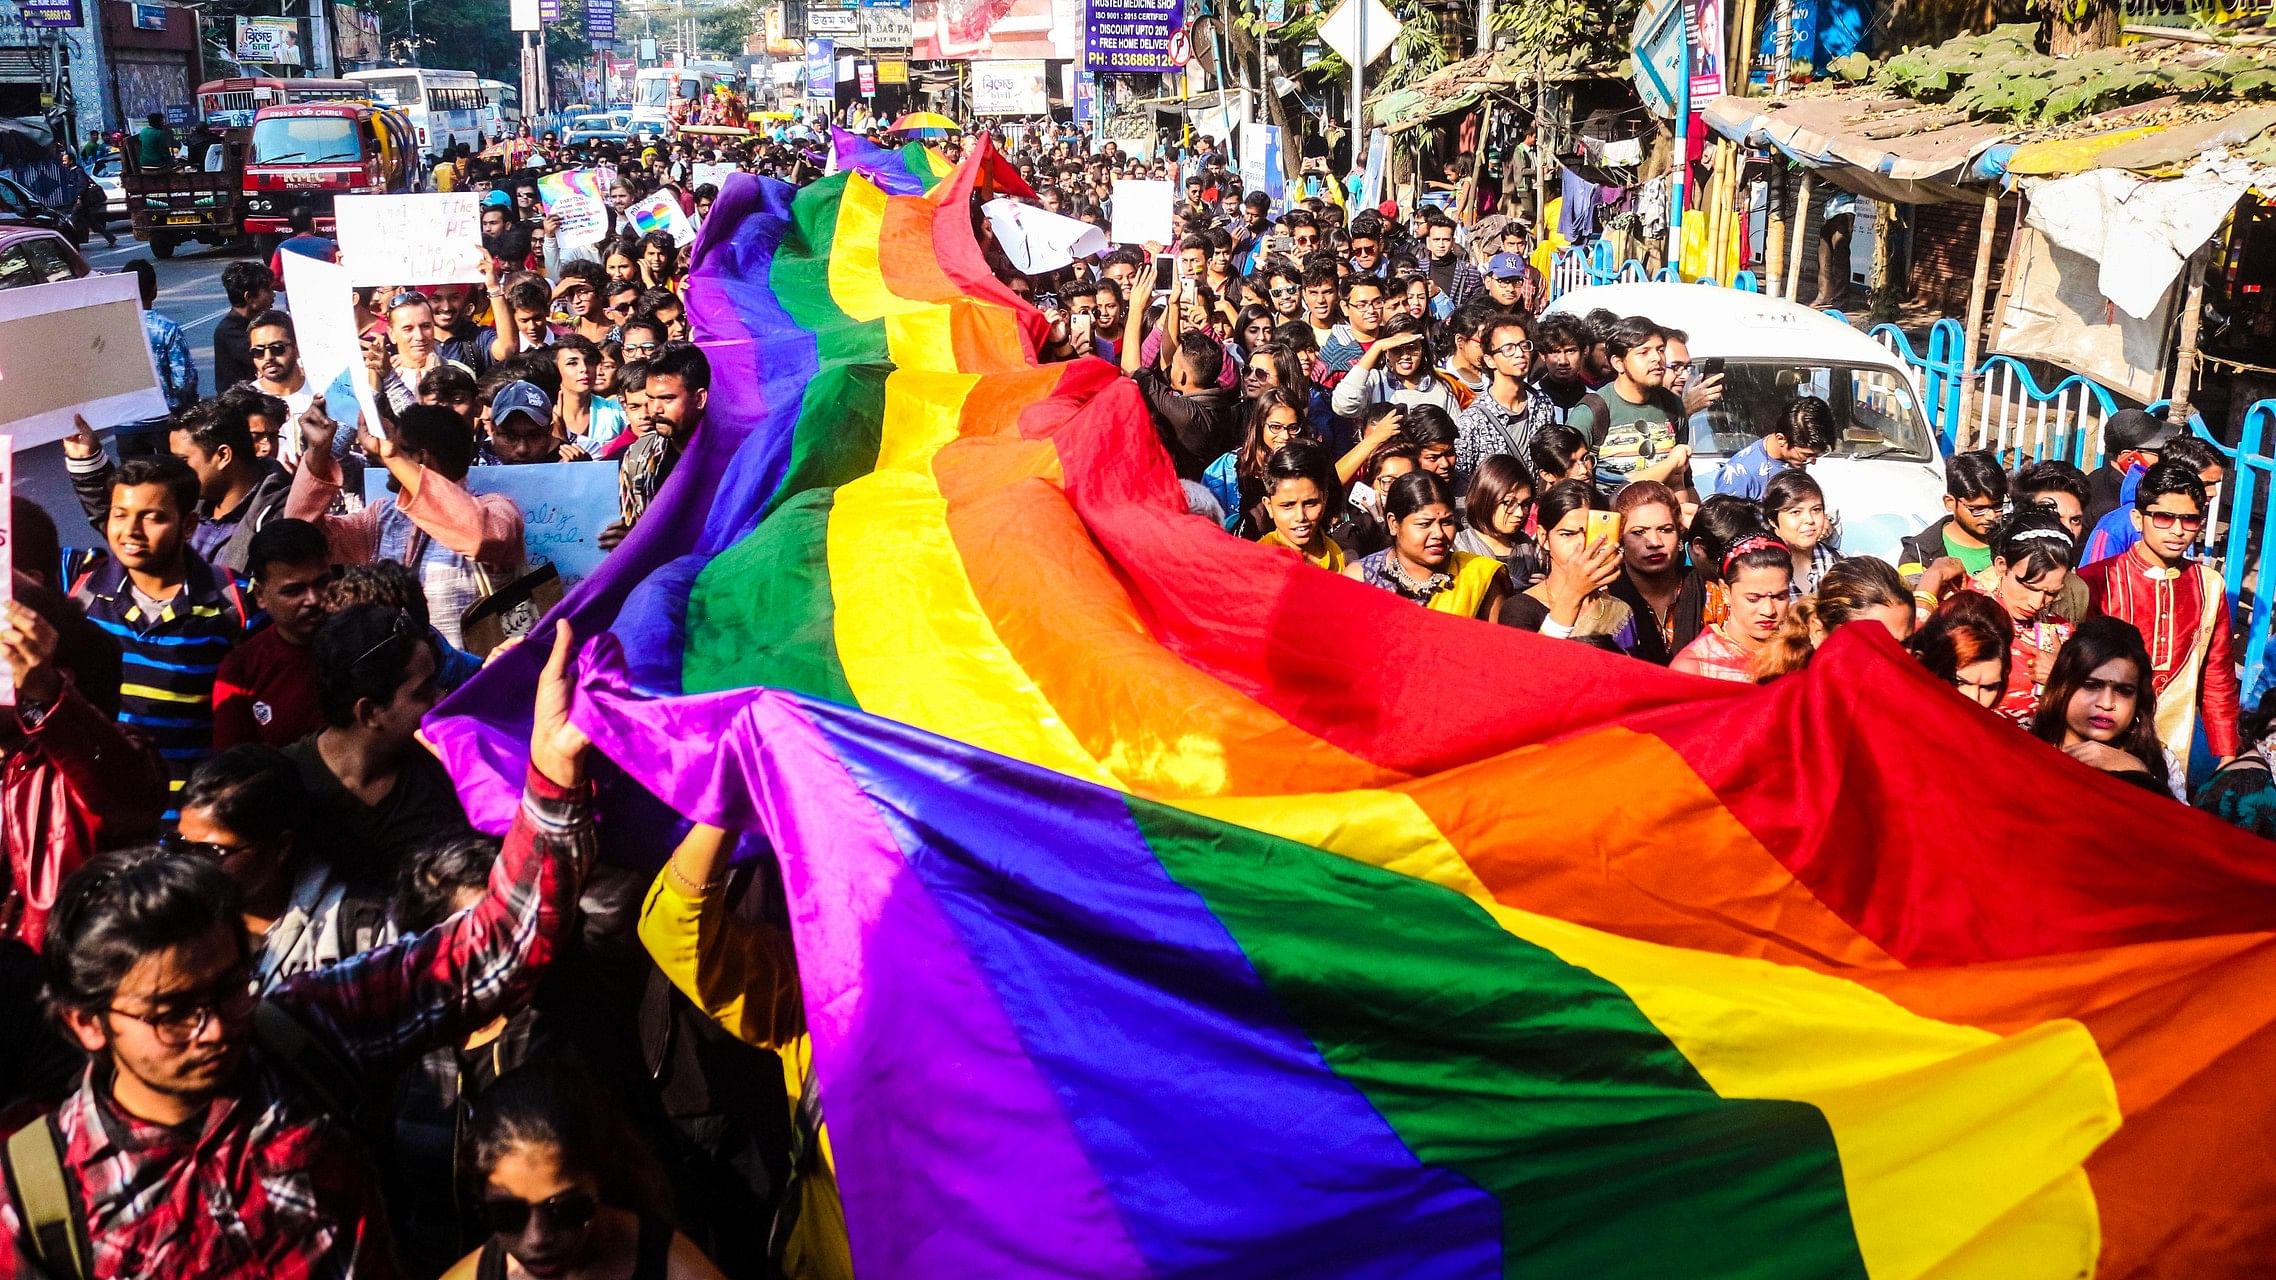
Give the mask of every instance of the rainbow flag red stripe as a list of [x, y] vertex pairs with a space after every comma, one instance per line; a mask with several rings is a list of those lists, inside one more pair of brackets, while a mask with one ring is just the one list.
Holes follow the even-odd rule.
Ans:
[[[803, 189], [733, 181], [700, 236], [689, 308], [719, 376], [708, 422], [650, 516], [564, 606], [591, 643], [579, 716], [625, 776], [608, 807], [618, 838], [669, 835], [660, 810], [765, 835], [783, 864], [857, 1267], [862, 1275], [2248, 1275], [2276, 1251], [2276, 1172], [2260, 1151], [2270, 1117], [2276, 877], [2264, 846], [2204, 816], [2110, 783], [1954, 697], [1869, 626], [1837, 634], [1807, 671], [1760, 690], [1711, 684], [1536, 636], [1430, 613], [1190, 519], [1133, 385], [1098, 361], [1036, 366], [1041, 320], [986, 271], [967, 200], [1018, 181], [984, 145], [948, 182], [881, 158]], [[484, 820], [508, 817], [533, 652], [511, 654], [438, 710], [430, 730]]]

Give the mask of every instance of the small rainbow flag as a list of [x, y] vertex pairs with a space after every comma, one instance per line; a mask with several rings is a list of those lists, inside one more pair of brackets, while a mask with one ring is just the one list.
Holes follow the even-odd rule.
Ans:
[[[2275, 1253], [2276, 863], [2263, 843], [2074, 764], [1953, 695], [1867, 624], [1836, 634], [1807, 671], [1760, 689], [1708, 683], [1533, 635], [1428, 612], [1191, 519], [1133, 385], [1099, 361], [1036, 365], [1042, 322], [985, 269], [968, 200], [1019, 181], [983, 141], [948, 181], [879, 155], [803, 190], [737, 177], [698, 239], [689, 310], [717, 376], [707, 422], [647, 518], [563, 604], [586, 642], [578, 718], [621, 772], [603, 807], [612, 843], [668, 838], [679, 815], [765, 837], [782, 864], [857, 1273], [865, 1277], [1461, 1276], [2188, 1277], [2264, 1275]], [[478, 820], [504, 826], [520, 782], [535, 642], [490, 666], [429, 722]]]

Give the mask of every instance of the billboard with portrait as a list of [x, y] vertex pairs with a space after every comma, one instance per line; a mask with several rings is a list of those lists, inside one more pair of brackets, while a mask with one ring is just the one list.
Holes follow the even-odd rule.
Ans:
[[933, 60], [1070, 59], [1082, 56], [1086, 0], [915, 0], [911, 12], [912, 57], [918, 61]]

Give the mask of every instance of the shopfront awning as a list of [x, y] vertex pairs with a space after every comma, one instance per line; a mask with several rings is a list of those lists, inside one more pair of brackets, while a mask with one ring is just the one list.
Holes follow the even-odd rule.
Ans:
[[1768, 99], [1722, 96], [1709, 102], [1702, 114], [1708, 128], [1743, 145], [1772, 147], [1840, 188], [1871, 198], [1913, 204], [1977, 199], [1963, 185], [1998, 179], [1997, 169], [1979, 171], [1978, 160], [2014, 132], [2011, 126], [1967, 119], [1963, 112], [1875, 92]]

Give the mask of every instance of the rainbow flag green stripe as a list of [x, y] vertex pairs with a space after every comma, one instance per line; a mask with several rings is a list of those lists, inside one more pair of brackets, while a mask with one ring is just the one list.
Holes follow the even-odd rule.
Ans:
[[1127, 803], [1148, 852], [1222, 924], [1279, 1004], [1337, 1074], [1359, 1088], [1422, 1165], [1456, 1171], [1499, 1202], [1503, 1275], [1744, 1275], [1775, 1253], [1785, 1274], [1863, 1278], [1833, 1135], [1818, 1108], [1790, 1101], [1721, 1098], [1618, 986], [1506, 931], [1472, 901], [1447, 889], [1296, 843], [1132, 798]]

